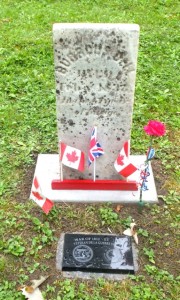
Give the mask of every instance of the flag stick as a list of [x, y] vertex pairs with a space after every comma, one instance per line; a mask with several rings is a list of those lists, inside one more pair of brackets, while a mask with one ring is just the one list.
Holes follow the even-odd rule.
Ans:
[[60, 161], [60, 180], [63, 181], [63, 172], [62, 161]]
[[63, 168], [61, 158], [61, 139], [59, 142], [59, 156], [60, 170], [60, 180], [63, 181]]
[[[127, 157], [129, 160], [130, 152], [130, 138], [128, 141], [128, 150]], [[127, 176], [125, 179], [128, 183], [129, 180]]]
[[96, 157], [94, 160], [94, 183], [96, 179]]

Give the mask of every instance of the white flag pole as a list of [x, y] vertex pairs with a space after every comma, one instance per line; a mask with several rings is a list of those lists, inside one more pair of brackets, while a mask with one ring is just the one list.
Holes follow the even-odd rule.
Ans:
[[60, 161], [60, 180], [63, 181], [63, 170], [62, 161]]
[[94, 171], [93, 173], [94, 183], [96, 179], [96, 157], [94, 160]]
[[[126, 142], [128, 142], [128, 148], [127, 157], [129, 160], [130, 152], [130, 139]], [[128, 183], [129, 180], [127, 176], [125, 179]]]
[[60, 181], [63, 181], [63, 169], [62, 162], [60, 158], [61, 158], [61, 139], [59, 142], [59, 156], [60, 170]]

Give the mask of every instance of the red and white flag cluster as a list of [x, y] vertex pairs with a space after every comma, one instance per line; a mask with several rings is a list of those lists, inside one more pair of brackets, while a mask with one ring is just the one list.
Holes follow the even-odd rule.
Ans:
[[59, 146], [60, 148], [60, 161], [65, 165], [71, 168], [72, 168], [76, 169], [80, 171], [84, 171], [84, 153], [80, 150], [76, 148], [67, 145], [67, 144], [60, 142]]
[[114, 166], [117, 172], [124, 177], [127, 177], [134, 173], [137, 169], [129, 160], [130, 145], [129, 141], [126, 141], [123, 146], [123, 147], [120, 152], [114, 164]]
[[52, 208], [54, 204], [53, 202], [44, 196], [43, 197], [42, 193], [37, 177], [35, 176], [33, 181], [33, 185], [31, 193], [32, 197], [31, 197], [34, 202], [36, 202], [37, 205], [40, 206], [47, 215]]

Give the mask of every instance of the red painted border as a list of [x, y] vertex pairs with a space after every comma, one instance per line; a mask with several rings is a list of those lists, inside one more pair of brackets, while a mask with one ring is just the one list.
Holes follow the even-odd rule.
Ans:
[[67, 179], [62, 181], [55, 179], [56, 180], [52, 180], [51, 185], [52, 189], [55, 190], [117, 190], [132, 191], [136, 191], [138, 190], [138, 186], [137, 182], [133, 181], [117, 180], [96, 180], [95, 182], [91, 180], [75, 180], [77, 179], [69, 180]]

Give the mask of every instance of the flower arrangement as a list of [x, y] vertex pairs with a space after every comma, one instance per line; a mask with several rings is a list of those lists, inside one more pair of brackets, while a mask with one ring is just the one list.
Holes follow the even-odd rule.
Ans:
[[150, 145], [149, 145], [146, 157], [146, 161], [145, 161], [143, 169], [141, 171], [141, 175], [140, 173], [141, 178], [140, 189], [140, 193], [139, 206], [141, 209], [144, 204], [142, 200], [142, 192], [147, 190], [147, 177], [150, 175], [149, 170], [149, 161], [152, 160], [155, 155], [155, 151], [152, 146], [153, 138], [154, 137], [160, 137], [165, 135], [166, 134], [166, 130], [165, 125], [161, 122], [154, 120], [150, 120], [146, 126], [144, 126], [144, 130], [146, 134], [150, 136]]

